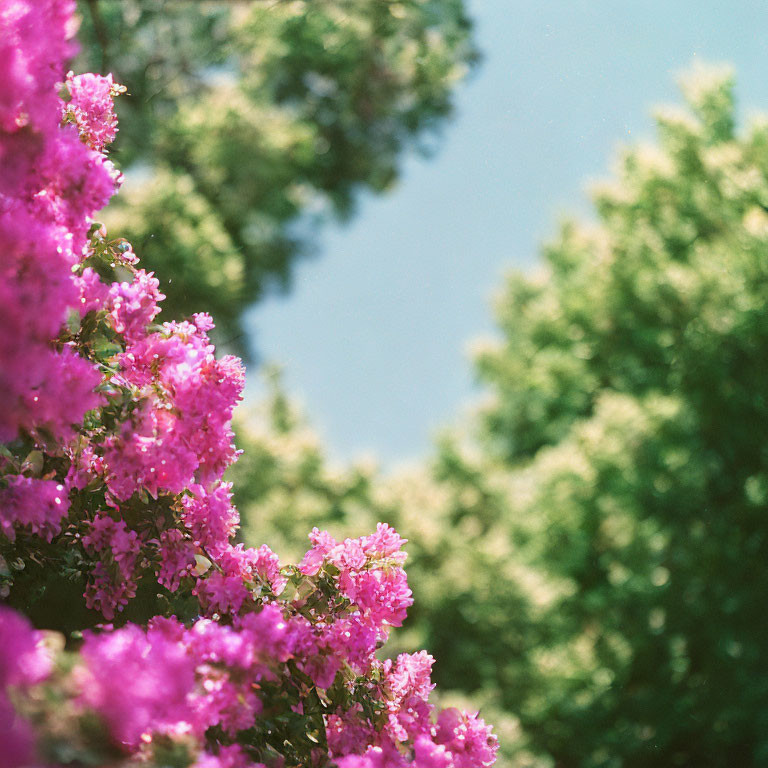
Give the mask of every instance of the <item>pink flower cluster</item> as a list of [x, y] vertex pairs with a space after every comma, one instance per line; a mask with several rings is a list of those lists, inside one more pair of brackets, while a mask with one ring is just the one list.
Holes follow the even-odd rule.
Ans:
[[218, 554], [228, 548], [230, 540], [234, 535], [239, 525], [239, 514], [232, 504], [231, 483], [222, 483], [210, 490], [199, 484], [191, 486], [194, 495], [185, 496], [182, 500], [183, 507], [181, 517], [197, 544], [213, 555]]
[[313, 546], [299, 565], [300, 571], [306, 575], [315, 575], [326, 562], [338, 569], [337, 581], [340, 592], [359, 608], [361, 619], [376, 629], [377, 635], [382, 639], [386, 639], [388, 627], [401, 625], [413, 600], [402, 566], [407, 554], [400, 549], [405, 542], [391, 527], [379, 522], [376, 533], [357, 539], [347, 539], [339, 543], [327, 534], [315, 528], [309, 536]]
[[[159, 304], [165, 297], [159, 290], [159, 282], [152, 274], [140, 269], [135, 272], [132, 282], [115, 282], [109, 287], [108, 298], [102, 306], [110, 308], [109, 316], [115, 331], [122, 335], [128, 345], [135, 344], [146, 339], [148, 326], [160, 312]], [[98, 282], [96, 285], [91, 284], [90, 295], [100, 292], [106, 293], [106, 286]], [[84, 291], [84, 296], [88, 298], [88, 293]], [[101, 297], [96, 296], [96, 301]]]
[[161, 733], [192, 735], [200, 742], [209, 728], [218, 726], [231, 737], [252, 726], [262, 709], [262, 702], [257, 693], [263, 680], [277, 680], [286, 674], [285, 664], [306, 648], [305, 635], [312, 631], [308, 623], [286, 616], [278, 605], [267, 605], [257, 613], [250, 613], [238, 619], [233, 627], [202, 618], [188, 629], [174, 619], [155, 618], [146, 632], [132, 624], [113, 632], [88, 635], [82, 654], [83, 667], [80, 671], [81, 700], [105, 719], [116, 742], [129, 750]]
[[201, 602], [201, 607], [209, 614], [232, 614], [240, 612], [244, 605], [252, 604], [256, 590], [263, 586], [271, 593], [280, 593], [285, 585], [286, 579], [282, 576], [278, 558], [267, 545], [263, 545], [258, 549], [246, 548], [241, 544], [221, 550], [216, 560], [219, 569], [208, 573], [204, 579], [200, 579], [194, 590]]
[[98, 712], [106, 723], [115, 741], [127, 749], [139, 747], [142, 734], [167, 730], [176, 724], [191, 721], [193, 714], [190, 698], [195, 682], [193, 669], [184, 644], [158, 630], [143, 631], [139, 626], [129, 624], [117, 631], [88, 636], [82, 650], [83, 669], [80, 676], [81, 702]]
[[[340, 768], [476, 768], [492, 764], [497, 744], [488, 727], [475, 716], [448, 710], [435, 716], [430, 700], [432, 658], [424, 652], [382, 662], [375, 656], [393, 628], [401, 625], [413, 600], [404, 571], [403, 539], [384, 523], [372, 535], [340, 542], [316, 528], [310, 536], [312, 546], [298, 567], [283, 567], [270, 547], [248, 548], [231, 542], [240, 522], [222, 473], [237, 458], [230, 421], [244, 384], [242, 363], [231, 355], [217, 359], [208, 335], [213, 325], [209, 315], [155, 325], [162, 297], [156, 277], [137, 268], [129, 245], [109, 240], [91, 219], [113, 194], [120, 178], [103, 153], [117, 130], [112, 98], [120, 91], [110, 76], [67, 76], [68, 102], [56, 96], [66, 58], [74, 52], [67, 36], [75, 4], [69, 0], [0, 0], [0, 347], [0, 476], [0, 544], [24, 564], [24, 557], [86, 583], [84, 601], [99, 620], [115, 621], [136, 595], [139, 581], [152, 586], [160, 615], [121, 628], [87, 632], [78, 657], [47, 680], [49, 665], [38, 634], [16, 613], [0, 607], [0, 762], [12, 768], [53, 762], [51, 756], [34, 757], [35, 733], [10, 700], [36, 706], [34, 725], [44, 733], [49, 717], [70, 717], [87, 753], [71, 760], [94, 764], [93, 722], [101, 723], [113, 751], [151, 766], [156, 743], [179, 745], [190, 766], [221, 768], [336, 765]], [[33, 686], [62, 684], [55, 696], [26, 694]], [[67, 701], [61, 712], [45, 712], [45, 702]]]
[[[413, 600], [402, 565], [407, 555], [400, 548], [405, 542], [387, 524], [379, 524], [376, 533], [369, 536], [337, 542], [327, 533], [314, 529], [309, 536], [313, 546], [306, 554], [298, 568], [303, 575], [311, 577], [323, 572], [332, 580], [341, 600], [340, 604], [331, 608], [335, 620], [328, 625], [326, 641], [336, 656], [341, 658], [354, 669], [364, 673], [371, 667], [377, 646], [386, 642], [390, 627], [400, 627]], [[307, 599], [309, 616], [314, 619], [319, 609], [312, 607], [311, 596]]]
[[239, 360], [229, 355], [217, 361], [205, 330], [211, 327], [208, 316], [198, 315], [194, 322], [164, 323], [162, 330], [127, 340], [126, 351], [119, 356], [122, 380], [133, 392], [140, 405], [121, 433], [108, 439], [103, 452], [109, 488], [118, 499], [127, 499], [142, 487], [155, 496], [161, 492], [177, 494], [195, 483], [207, 485], [216, 482], [236, 456], [230, 422], [244, 384], [244, 372]]
[[111, 73], [105, 77], [91, 73], [74, 76], [74, 72], [68, 72], [66, 84], [72, 100], [66, 104], [65, 113], [77, 127], [81, 137], [93, 149], [101, 151], [114, 140], [117, 132], [117, 119], [114, 109], [113, 97], [124, 90], [114, 82]]
[[0, 532], [13, 542], [16, 535], [15, 528], [20, 528], [43, 537], [49, 542], [60, 531], [62, 519], [66, 517], [69, 509], [69, 498], [63, 485], [55, 480], [35, 479], [17, 475], [8, 477], [6, 489], [0, 489]]
[[[82, 655], [83, 663], [80, 676], [82, 704], [95, 710], [105, 719], [116, 742], [129, 751], [161, 734], [184, 734], [202, 744], [208, 728], [218, 727], [231, 738], [253, 725], [265, 706], [259, 695], [263, 682], [281, 680], [289, 674], [287, 662], [305, 660], [310, 625], [284, 613], [277, 605], [266, 605], [260, 612], [246, 614], [232, 627], [201, 619], [189, 629], [172, 619], [155, 619], [146, 632], [133, 625], [110, 633], [88, 636]], [[450, 709], [442, 711], [434, 722], [428, 696], [433, 687], [430, 681], [432, 658], [425, 653], [402, 655], [394, 662], [377, 663], [382, 677], [376, 691], [386, 706], [387, 722], [380, 730], [362, 714], [361, 707], [325, 716], [330, 754], [340, 768], [476, 768], [493, 764], [497, 745], [489, 728], [477, 716]], [[211, 756], [201, 758], [210, 764]], [[403, 748], [410, 742], [412, 751]]]
[[[331, 754], [335, 756], [338, 768], [405, 768], [412, 765], [421, 768], [474, 768], [493, 765], [498, 747], [497, 741], [490, 728], [475, 714], [463, 713], [455, 709], [447, 709], [440, 712], [435, 723], [432, 719], [433, 708], [428, 699], [433, 686], [430, 676], [433, 659], [426, 651], [414, 654], [401, 654], [396, 661], [388, 660], [381, 665], [383, 699], [386, 707], [386, 722], [381, 731], [362, 727], [357, 711], [340, 713], [329, 718], [328, 740]], [[403, 750], [404, 743], [412, 743], [412, 757], [407, 757]], [[367, 742], [369, 746], [361, 753], [360, 745]]]
[[14, 439], [20, 430], [44, 428], [58, 440], [68, 440], [85, 412], [101, 402], [94, 389], [101, 379], [99, 372], [69, 345], [57, 348], [51, 344], [79, 296], [72, 268], [82, 257], [91, 215], [104, 206], [114, 192], [119, 175], [101, 153], [83, 144], [75, 126], [60, 126], [61, 106], [55, 91], [63, 60], [75, 50], [65, 35], [75, 3], [62, 0], [7, 0], [0, 4], [0, 249], [4, 255], [0, 265], [0, 353], [0, 440]]
[[[64, 60], [75, 50], [66, 37], [74, 6], [69, 0], [0, 0], [0, 246], [4, 251], [0, 279], [0, 441], [26, 434], [58, 442], [73, 464], [66, 479], [44, 479], [19, 464], [7, 463], [0, 485], [0, 529], [12, 541], [19, 529], [51, 539], [60, 531], [70, 505], [70, 494], [100, 481], [106, 484], [106, 504], [116, 510], [136, 493], [179, 495], [190, 487], [199, 498], [219, 500], [229, 489], [218, 487], [222, 473], [236, 456], [229, 422], [244, 383], [241, 362], [230, 356], [217, 360], [207, 335], [213, 322], [202, 313], [189, 322], [152, 326], [163, 298], [156, 277], [132, 266], [136, 260], [128, 246], [109, 256], [133, 272], [132, 279], [107, 283], [88, 263], [107, 242], [103, 230], [88, 240], [92, 215], [108, 201], [119, 179], [103, 152], [117, 131], [112, 99], [121, 89], [110, 76], [87, 75], [66, 77], [70, 100], [63, 103], [55, 93]], [[156, 562], [159, 582], [174, 591], [191, 571], [201, 546], [219, 554], [227, 549], [238, 520], [228, 501], [217, 531], [212, 529], [216, 504], [207, 524], [190, 508], [188, 518], [196, 530], [164, 525], [138, 533], [106, 515], [94, 514], [81, 532], [84, 554], [95, 560], [86, 594], [87, 603], [111, 620], [136, 593], [136, 562]], [[115, 348], [111, 358], [99, 358], [99, 347], [79, 346], [76, 337], [57, 338], [72, 312], [112, 331], [100, 341]], [[121, 401], [131, 405], [116, 417], [116, 428], [89, 433], [81, 427], [85, 412]], [[131, 541], [130, 559], [120, 550], [124, 539]], [[94, 392], [98, 384], [109, 398]]]
[[96, 514], [86, 535], [82, 537], [82, 543], [86, 552], [93, 556], [94, 565], [90, 581], [85, 593], [86, 606], [99, 610], [106, 619], [113, 620], [116, 610], [122, 610], [136, 593], [136, 584], [134, 577], [137, 559], [140, 552], [139, 538], [135, 531], [128, 529], [123, 520], [116, 520], [106, 514]]
[[12, 690], [31, 686], [46, 678], [50, 672], [51, 660], [42, 643], [41, 633], [34, 631], [28, 621], [8, 608], [0, 606], [0, 743], [2, 747], [2, 764], [6, 766], [22, 766], [36, 764], [33, 732], [30, 725], [16, 714], [8, 695]]

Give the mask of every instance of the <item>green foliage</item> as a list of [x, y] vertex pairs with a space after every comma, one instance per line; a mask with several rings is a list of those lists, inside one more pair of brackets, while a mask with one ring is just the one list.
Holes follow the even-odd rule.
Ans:
[[768, 696], [763, 649], [768, 641], [768, 620], [760, 607], [768, 586], [764, 564], [768, 551], [765, 432], [768, 427], [766, 388], [768, 340], [768, 124], [758, 121], [742, 137], [735, 134], [731, 76], [726, 72], [697, 70], [682, 83], [689, 109], [659, 112], [659, 147], [629, 149], [621, 159], [617, 181], [594, 192], [598, 223], [591, 228], [568, 222], [545, 252], [546, 278], [538, 281], [513, 276], [498, 309], [504, 341], [479, 357], [479, 371], [496, 398], [484, 415], [493, 454], [529, 483], [530, 495], [510, 500], [513, 529], [526, 532], [526, 561], [562, 588], [562, 594], [549, 602], [536, 622], [543, 645], [528, 648], [537, 675], [530, 689], [512, 690], [506, 701], [538, 748], [561, 765], [598, 766], [696, 765], [763, 765], [768, 758], [764, 718]]
[[110, 230], [131, 240], [146, 267], [172, 279], [161, 287], [167, 295], [164, 312], [172, 317], [206, 309], [214, 315], [223, 341], [238, 341], [240, 313], [270, 286], [288, 286], [293, 261], [308, 250], [318, 224], [332, 216], [349, 217], [360, 190], [382, 191], [394, 184], [402, 151], [414, 144], [427, 151], [427, 139], [450, 112], [452, 88], [476, 59], [462, 0], [317, 0], [310, 2], [191, 3], [94, 0], [81, 3], [84, 69], [111, 71], [130, 93], [119, 106], [121, 133], [115, 158], [126, 174], [125, 191], [109, 211]]
[[[247, 451], [237, 471], [254, 477], [259, 503], [239, 500], [252, 540], [289, 546], [292, 526], [283, 521], [298, 508], [302, 527], [328, 524], [340, 536], [368, 526], [368, 516], [393, 523], [410, 540], [408, 574], [417, 602], [401, 637], [438, 655], [435, 680], [450, 680], [490, 715], [504, 709], [508, 719], [500, 722], [506, 765], [593, 768], [664, 766], [761, 766], [767, 763], [768, 615], [763, 608], [768, 588], [768, 453], [764, 445], [768, 421], [768, 122], [761, 119], [737, 134], [730, 74], [720, 71], [694, 71], [683, 83], [688, 108], [658, 112], [658, 145], [630, 148], [621, 155], [615, 181], [595, 189], [595, 222], [567, 222], [544, 251], [541, 275], [511, 275], [497, 307], [501, 338], [478, 352], [478, 372], [492, 395], [466, 430], [444, 438], [429, 465], [385, 477], [361, 468], [331, 471], [319, 443], [291, 418], [240, 441]], [[286, 400], [276, 395], [272, 411], [286, 413]]]

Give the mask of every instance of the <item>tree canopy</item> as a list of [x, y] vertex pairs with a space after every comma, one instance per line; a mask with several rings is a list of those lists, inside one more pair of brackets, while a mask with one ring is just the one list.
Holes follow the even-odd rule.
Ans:
[[220, 339], [246, 350], [239, 323], [242, 311], [271, 287], [287, 287], [296, 257], [311, 252], [319, 224], [331, 217], [348, 218], [361, 190], [384, 191], [395, 182], [403, 152], [411, 146], [428, 152], [438, 128], [450, 113], [454, 86], [477, 59], [463, 0], [295, 0], [291, 2], [142, 2], [138, 0], [81, 0], [83, 69], [114, 73], [130, 94], [120, 103], [121, 135], [113, 156], [127, 177], [122, 196], [105, 215], [111, 231], [130, 239], [146, 266], [164, 276], [161, 288], [167, 296], [164, 317], [184, 316], [205, 306], [218, 322]]
[[498, 309], [503, 342], [479, 357], [479, 371], [496, 398], [484, 415], [492, 454], [528, 483], [528, 493], [511, 501], [513, 526], [526, 534], [529, 561], [560, 589], [537, 621], [548, 642], [528, 651], [538, 659], [534, 692], [508, 691], [508, 702], [540, 749], [563, 765], [761, 765], [768, 757], [762, 716], [768, 697], [763, 649], [768, 639], [768, 623], [759, 608], [768, 584], [763, 564], [768, 552], [768, 461], [763, 438], [768, 422], [766, 391], [768, 336], [768, 122], [759, 118], [741, 134], [736, 131], [732, 76], [725, 70], [695, 68], [681, 81], [688, 108], [659, 110], [657, 146], [629, 148], [621, 157], [615, 180], [594, 190], [597, 221], [591, 226], [568, 222], [544, 252], [545, 278], [511, 277]]

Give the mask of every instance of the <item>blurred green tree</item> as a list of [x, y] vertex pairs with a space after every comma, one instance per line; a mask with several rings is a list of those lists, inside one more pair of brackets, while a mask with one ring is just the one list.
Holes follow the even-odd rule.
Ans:
[[395, 182], [402, 153], [409, 145], [428, 153], [436, 130], [450, 112], [453, 87], [477, 58], [462, 0], [311, 0], [231, 2], [147, 2], [143, 0], [79, 0], [84, 46], [80, 66], [87, 71], [112, 71], [131, 95], [119, 103], [121, 134], [113, 156], [127, 177], [123, 192], [106, 214], [110, 230], [131, 240], [145, 267], [164, 275], [165, 316], [187, 315], [204, 307], [216, 317], [220, 341], [238, 340], [241, 353], [247, 350], [240, 329], [241, 312], [270, 286], [287, 287], [295, 259], [309, 250], [319, 224], [330, 217], [348, 218], [361, 190], [384, 191]]
[[761, 607], [768, 590], [768, 456], [764, 438], [768, 425], [768, 125], [759, 119], [742, 135], [736, 134], [732, 75], [723, 69], [695, 69], [681, 81], [688, 109], [658, 111], [658, 146], [627, 149], [620, 161], [616, 181], [594, 190], [597, 221], [590, 226], [567, 222], [543, 254], [546, 270], [539, 280], [513, 275], [498, 306], [503, 341], [479, 355], [478, 369], [495, 396], [484, 415], [490, 454], [507, 466], [529, 490], [511, 499], [511, 523], [526, 544], [526, 561], [552, 583], [556, 593], [537, 617], [538, 647], [528, 646], [535, 678], [526, 688], [505, 690], [503, 704], [517, 714], [533, 743], [559, 766], [758, 766], [767, 764], [768, 615]]
[[657, 145], [629, 148], [621, 155], [615, 180], [594, 189], [595, 221], [567, 221], [544, 251], [540, 274], [510, 276], [497, 307], [501, 338], [478, 349], [476, 366], [491, 395], [466, 428], [445, 436], [428, 464], [387, 478], [361, 468], [330, 470], [321, 446], [292, 415], [283, 396], [273, 396], [271, 423], [243, 435], [244, 458], [237, 469], [260, 487], [239, 500], [252, 539], [296, 547], [283, 520], [299, 508], [305, 524], [329, 525], [339, 536], [368, 527], [367, 515], [393, 523], [410, 541], [409, 575], [417, 606], [403, 631], [439, 657], [434, 679], [460, 681], [461, 692], [492, 711], [505, 710], [501, 741], [508, 765], [565, 768], [644, 768], [648, 766], [763, 766], [768, 764], [768, 613], [764, 608], [768, 587], [768, 453], [764, 439], [768, 426], [768, 119], [755, 119], [746, 131], [736, 132], [732, 77], [726, 70], [699, 70], [682, 80], [687, 108], [659, 110]]

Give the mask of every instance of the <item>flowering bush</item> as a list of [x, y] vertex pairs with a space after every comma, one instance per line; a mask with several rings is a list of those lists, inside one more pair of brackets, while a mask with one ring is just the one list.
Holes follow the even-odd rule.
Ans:
[[74, 47], [67, 34], [73, 10], [71, 0], [0, 0], [0, 391], [0, 589], [11, 607], [0, 607], [0, 737], [3, 766], [141, 764], [185, 766], [294, 766], [470, 768], [494, 763], [496, 739], [478, 716], [448, 709], [435, 716], [429, 701], [432, 658], [424, 652], [382, 661], [375, 655], [412, 602], [403, 567], [402, 539], [385, 524], [368, 536], [339, 542], [315, 528], [310, 549], [298, 566], [282, 566], [268, 546], [253, 549], [231, 543], [239, 521], [221, 474], [237, 458], [229, 422], [243, 386], [243, 368], [235, 357], [216, 358], [208, 337], [211, 318], [199, 313], [189, 321], [154, 324], [162, 296], [154, 276], [141, 270], [128, 242], [111, 240], [93, 217], [119, 186], [120, 176], [104, 152], [117, 131], [112, 99], [122, 90], [107, 76], [62, 74]]

